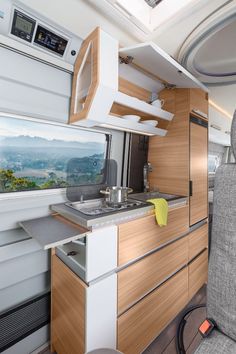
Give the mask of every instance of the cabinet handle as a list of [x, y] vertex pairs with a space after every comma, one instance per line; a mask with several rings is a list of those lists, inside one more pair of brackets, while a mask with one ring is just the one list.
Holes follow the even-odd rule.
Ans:
[[190, 198], [193, 194], [193, 182], [191, 181], [189, 181], [189, 192]]

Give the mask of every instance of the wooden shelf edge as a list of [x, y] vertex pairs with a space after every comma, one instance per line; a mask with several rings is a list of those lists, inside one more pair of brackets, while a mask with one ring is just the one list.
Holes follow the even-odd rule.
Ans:
[[116, 115], [112, 115], [110, 114], [105, 121], [99, 124], [99, 126], [104, 127], [110, 128], [114, 127], [114, 129], [119, 128], [123, 128], [123, 131], [124, 130], [136, 133], [144, 134], [152, 136], [153, 135], [165, 136], [167, 132], [167, 130], [156, 127], [151, 126], [146, 124], [133, 122], [129, 120], [126, 120], [120, 116]]
[[130, 96], [122, 92], [118, 91], [114, 102], [136, 110], [148, 114], [153, 117], [163, 119], [169, 121], [173, 120], [174, 114], [166, 111], [162, 109], [151, 105], [135, 97]]

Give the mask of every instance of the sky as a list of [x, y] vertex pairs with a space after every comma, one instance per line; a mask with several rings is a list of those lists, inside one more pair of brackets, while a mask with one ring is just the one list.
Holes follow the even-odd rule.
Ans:
[[5, 137], [16, 137], [22, 135], [33, 137], [40, 137], [48, 140], [52, 140], [54, 139], [66, 141], [89, 142], [93, 142], [104, 143], [105, 139], [105, 134], [93, 132], [90, 132], [68, 126], [68, 128], [44, 123], [30, 121], [16, 118], [4, 117], [0, 117], [0, 138]]

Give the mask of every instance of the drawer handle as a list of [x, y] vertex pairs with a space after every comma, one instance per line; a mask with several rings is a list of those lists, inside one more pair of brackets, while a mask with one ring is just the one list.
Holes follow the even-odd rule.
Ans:
[[80, 253], [77, 251], [71, 251], [67, 253], [67, 256], [75, 256]]

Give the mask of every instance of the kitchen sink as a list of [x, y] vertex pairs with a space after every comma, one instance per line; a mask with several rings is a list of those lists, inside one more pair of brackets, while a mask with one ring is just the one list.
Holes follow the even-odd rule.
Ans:
[[163, 198], [167, 200], [167, 201], [171, 201], [179, 198], [179, 196], [170, 194], [166, 194], [158, 192], [152, 191], [154, 192], [147, 192], [131, 194], [129, 197], [130, 199], [134, 199], [146, 202], [149, 199], [159, 198]]
[[142, 206], [144, 204], [141, 200], [136, 200], [132, 198], [122, 203], [120, 203], [116, 205], [107, 205], [105, 199], [89, 200], [90, 201], [80, 202], [69, 202], [65, 203], [65, 205], [84, 214], [88, 216], [97, 216], [106, 214], [119, 211], [123, 211], [134, 208]]

